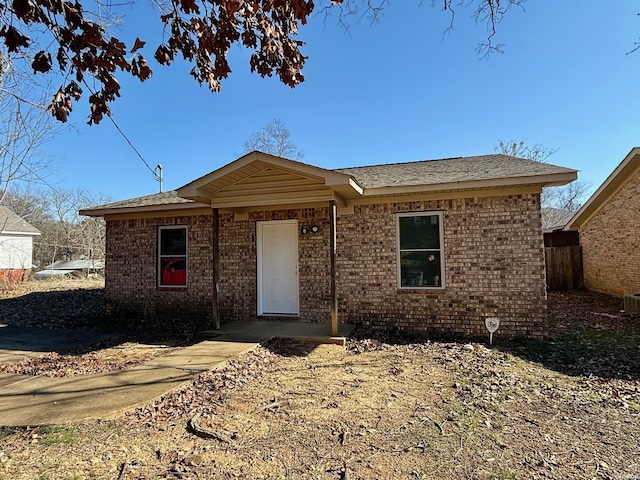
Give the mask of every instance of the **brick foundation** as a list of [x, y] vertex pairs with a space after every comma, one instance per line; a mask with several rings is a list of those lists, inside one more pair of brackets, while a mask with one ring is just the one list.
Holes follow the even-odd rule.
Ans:
[[0, 282], [7, 283], [20, 283], [28, 281], [31, 275], [31, 269], [0, 269]]

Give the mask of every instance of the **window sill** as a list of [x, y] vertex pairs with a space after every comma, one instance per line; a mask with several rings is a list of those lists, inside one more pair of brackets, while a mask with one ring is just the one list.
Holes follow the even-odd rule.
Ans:
[[446, 287], [419, 287], [397, 287], [397, 292], [411, 293], [426, 292], [440, 293], [446, 291]]
[[156, 288], [157, 291], [183, 291], [189, 288], [187, 287], [189, 286], [180, 286], [176, 285], [168, 286], [163, 286], [157, 285]]

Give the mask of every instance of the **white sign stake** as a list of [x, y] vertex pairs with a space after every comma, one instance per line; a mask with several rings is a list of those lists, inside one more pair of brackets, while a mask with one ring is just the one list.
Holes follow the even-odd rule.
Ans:
[[495, 333], [499, 327], [500, 323], [500, 322], [499, 318], [494, 317], [490, 317], [485, 319], [485, 323], [486, 327], [490, 334], [490, 345], [492, 345], [493, 335], [494, 331]]

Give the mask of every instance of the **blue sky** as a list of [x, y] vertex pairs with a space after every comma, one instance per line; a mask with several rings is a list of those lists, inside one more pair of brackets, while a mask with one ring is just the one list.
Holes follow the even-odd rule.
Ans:
[[[304, 72], [307, 81], [295, 89], [249, 73], [248, 52], [236, 47], [230, 56], [232, 72], [221, 93], [213, 94], [190, 78], [187, 65], [160, 66], [152, 59], [161, 26], [143, 0], [129, 8], [119, 37], [132, 45], [136, 35], [149, 42], [142, 51], [155, 73], [145, 84], [121, 74], [122, 97], [112, 104], [113, 117], [151, 167], [163, 164], [165, 190], [174, 189], [243, 155], [243, 142], [273, 118], [280, 118], [291, 132], [294, 142], [305, 151], [304, 162], [328, 168], [485, 154], [493, 152], [497, 141], [515, 139], [559, 149], [548, 161], [579, 170], [579, 177], [597, 188], [633, 146], [639, 146], [640, 94], [637, 87], [640, 70], [640, 52], [626, 55], [640, 38], [640, 8], [628, 2], [529, 0], [524, 9], [514, 9], [500, 24], [496, 41], [504, 44], [504, 52], [483, 60], [474, 48], [486, 38], [486, 27], [471, 20], [471, 10], [458, 10], [453, 31], [443, 34], [449, 23], [448, 14], [430, 6], [430, 2], [407, 0], [392, 2], [378, 24], [365, 19], [353, 25], [349, 36], [331, 19], [318, 16], [300, 30], [299, 38], [307, 43], [302, 52], [309, 57]], [[89, 108], [83, 98], [70, 117], [74, 128], [65, 127], [46, 147], [55, 167], [46, 180], [55, 187], [105, 194], [116, 200], [154, 193], [158, 187], [150, 172], [108, 120], [91, 127], [85, 125]]]

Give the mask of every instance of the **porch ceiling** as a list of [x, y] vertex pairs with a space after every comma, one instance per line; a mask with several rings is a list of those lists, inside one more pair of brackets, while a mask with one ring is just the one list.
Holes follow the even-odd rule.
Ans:
[[335, 200], [344, 205], [348, 199], [356, 198], [362, 195], [363, 189], [348, 175], [257, 152], [252, 153], [177, 190], [178, 196], [209, 204], [215, 208], [240, 208], [257, 206], [295, 204]]

